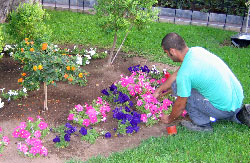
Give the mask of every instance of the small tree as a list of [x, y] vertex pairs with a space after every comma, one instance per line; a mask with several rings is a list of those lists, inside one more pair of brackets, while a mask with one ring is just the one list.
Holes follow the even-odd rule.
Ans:
[[[127, 37], [129, 32], [134, 26], [140, 29], [143, 27], [149, 22], [157, 19], [158, 10], [154, 10], [153, 11], [152, 6], [157, 3], [157, 0], [97, 0], [97, 5], [95, 6], [96, 12], [97, 10], [97, 15], [101, 23], [99, 24], [108, 32], [113, 32], [114, 34], [113, 44], [110, 53], [108, 57], [108, 65], [111, 65], [119, 52], [125, 41]], [[118, 34], [117, 36], [119, 30], [125, 30], [126, 32], [125, 36], [121, 44], [114, 57], [113, 58], [114, 50], [117, 42]]]

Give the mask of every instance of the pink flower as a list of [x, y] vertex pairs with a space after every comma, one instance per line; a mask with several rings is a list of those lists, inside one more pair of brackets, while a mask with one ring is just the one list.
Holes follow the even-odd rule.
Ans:
[[36, 117], [40, 120], [43, 120], [43, 118], [39, 116]]
[[28, 149], [27, 145], [25, 144], [21, 144], [23, 145], [19, 145], [21, 146], [19, 147], [21, 152], [26, 153], [27, 153]]
[[38, 138], [41, 136], [41, 131], [40, 130], [36, 130], [34, 134], [35, 137]]
[[46, 125], [48, 124], [44, 122], [40, 122], [39, 125], [38, 125], [41, 130], [46, 129], [48, 125]]
[[90, 122], [93, 124], [97, 122], [97, 118], [96, 115], [92, 115], [94, 114], [90, 115], [89, 114]]
[[141, 114], [141, 118], [140, 118], [145, 124], [147, 121], [147, 114]]
[[23, 129], [27, 128], [26, 127], [26, 122], [21, 122], [20, 124], [20, 128]]
[[32, 117], [28, 117], [28, 120], [31, 122], [33, 122], [33, 118]]
[[135, 92], [132, 90], [129, 92], [131, 96], [135, 96]]
[[18, 138], [20, 134], [20, 132], [16, 131], [15, 130], [12, 134], [13, 137]]
[[150, 82], [151, 83], [155, 82], [155, 79], [151, 79]]
[[137, 106], [141, 106], [143, 104], [142, 100], [138, 100], [137, 102]]
[[98, 104], [102, 104], [103, 103], [102, 98], [98, 97], [97, 101], [95, 102]]
[[47, 156], [48, 152], [47, 148], [46, 148], [43, 146], [40, 151], [40, 154], [46, 156]]
[[161, 84], [161, 81], [159, 80], [157, 80], [157, 84]]
[[166, 78], [162, 78], [161, 81], [161, 83], [164, 83], [167, 79]]
[[83, 111], [83, 107], [79, 104], [77, 105], [75, 105], [75, 107], [78, 112]]
[[36, 147], [31, 147], [30, 151], [29, 151], [31, 154], [36, 155], [38, 153], [40, 153], [40, 149]]
[[166, 107], [170, 106], [173, 102], [167, 99], [164, 99], [163, 101], [163, 105]]
[[125, 87], [129, 84], [126, 80], [123, 80], [121, 83], [122, 86]]
[[185, 109], [182, 114], [183, 117], [185, 117], [187, 113], [187, 111]]
[[84, 119], [82, 125], [86, 125], [84, 126], [88, 127], [90, 123], [90, 120], [88, 119]]
[[27, 138], [31, 135], [29, 131], [22, 129], [20, 131], [20, 137], [23, 138]]
[[0, 132], [2, 132], [2, 128], [0, 126]]
[[73, 120], [74, 118], [74, 114], [69, 114], [68, 119], [69, 120]]
[[2, 140], [6, 146], [7, 145], [9, 144], [9, 138], [7, 136], [3, 136], [2, 139]]

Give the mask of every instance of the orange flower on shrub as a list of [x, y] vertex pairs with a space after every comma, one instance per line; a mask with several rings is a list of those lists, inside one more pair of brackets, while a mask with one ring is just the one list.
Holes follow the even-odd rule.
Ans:
[[72, 66], [71, 69], [73, 72], [75, 69], [75, 67]]
[[62, 55], [66, 55], [64, 52]]
[[78, 77], [79, 76], [81, 79], [83, 77], [83, 73], [79, 73]]
[[52, 81], [51, 84], [54, 84], [54, 81]]
[[87, 72], [85, 72], [84, 75], [86, 76], [90, 73]]
[[35, 51], [34, 48], [30, 48], [30, 52], [34, 52]]
[[28, 42], [24, 42], [27, 44], [25, 45], [29, 45], [31, 43]]
[[73, 81], [73, 78], [71, 77], [67, 79], [71, 82]]
[[65, 68], [69, 71], [71, 69], [70, 66], [68, 66]]
[[25, 75], [26, 77], [26, 73], [25, 73], [20, 74], [24, 77]]
[[38, 67], [39, 70], [42, 70], [43, 68], [42, 64], [41, 66], [40, 64]]
[[32, 41], [29, 43], [32, 45], [35, 43]]
[[21, 48], [21, 52], [23, 53], [24, 52], [24, 48]]
[[48, 44], [47, 43], [43, 43], [42, 46], [42, 50], [46, 50], [48, 46]]
[[23, 78], [19, 78], [18, 81], [18, 83], [22, 83], [23, 82]]
[[37, 66], [33, 66], [33, 70], [36, 71], [37, 71]]
[[64, 77], [66, 80], [68, 78], [68, 74], [65, 74]]
[[29, 38], [25, 38], [25, 42], [28, 42]]

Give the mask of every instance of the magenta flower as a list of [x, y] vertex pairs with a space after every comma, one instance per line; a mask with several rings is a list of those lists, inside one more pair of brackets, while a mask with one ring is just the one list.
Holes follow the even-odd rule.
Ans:
[[40, 154], [46, 156], [48, 155], [48, 151], [47, 148], [46, 148], [43, 146], [40, 151]]
[[2, 128], [0, 126], [0, 132], [2, 132]]
[[18, 126], [22, 129], [25, 129], [26, 127], [26, 122], [20, 122], [20, 126]]
[[182, 114], [183, 117], [185, 117], [187, 113], [187, 111], [185, 109]]
[[36, 130], [34, 133], [34, 136], [37, 138], [41, 137], [41, 131], [40, 130]]
[[41, 130], [42, 130], [46, 129], [48, 125], [46, 125], [48, 124], [44, 122], [40, 122], [39, 125], [38, 125]]
[[73, 120], [74, 118], [74, 114], [69, 114], [68, 118], [67, 119], [69, 120]]
[[103, 103], [102, 98], [98, 97], [97, 101], [95, 102], [98, 104], [102, 104]]
[[27, 153], [28, 149], [27, 145], [25, 144], [21, 144], [23, 145], [19, 145], [21, 146], [19, 147], [21, 152], [26, 153]]
[[167, 79], [166, 78], [162, 78], [161, 81], [161, 83], [164, 83]]
[[143, 121], [145, 124], [147, 121], [147, 114], [141, 114], [141, 119], [140, 117], [141, 121]]
[[9, 144], [9, 138], [7, 136], [3, 136], [2, 139], [2, 140], [6, 146], [7, 145]]
[[36, 155], [38, 153], [40, 153], [40, 149], [36, 147], [31, 147], [30, 151], [29, 151], [31, 154]]
[[84, 127], [84, 124], [87, 128], [89, 126], [90, 122], [90, 120], [88, 119], [84, 119], [82, 124]]
[[132, 90], [129, 92], [131, 96], [135, 96], [135, 92]]
[[20, 134], [20, 132], [16, 131], [15, 130], [12, 134], [13, 137], [18, 138]]
[[79, 104], [77, 105], [75, 105], [75, 107], [78, 112], [83, 111], [83, 107]]
[[143, 104], [142, 100], [138, 100], [137, 102], [137, 106], [141, 106]]
[[33, 122], [33, 118], [32, 117], [28, 117], [28, 120], [31, 122]]

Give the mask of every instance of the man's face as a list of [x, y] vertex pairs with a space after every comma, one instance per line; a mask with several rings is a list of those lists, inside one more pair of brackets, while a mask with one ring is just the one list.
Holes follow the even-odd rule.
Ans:
[[168, 57], [175, 62], [180, 62], [180, 61], [175, 53], [172, 53], [171, 50], [167, 51], [169, 50], [164, 50], [165, 53], [167, 53]]

